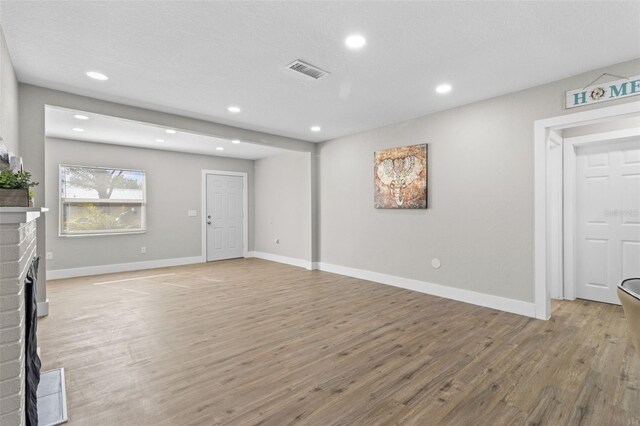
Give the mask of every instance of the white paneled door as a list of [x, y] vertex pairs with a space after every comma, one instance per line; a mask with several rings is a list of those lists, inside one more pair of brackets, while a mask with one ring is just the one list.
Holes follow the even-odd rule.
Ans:
[[244, 253], [243, 240], [243, 178], [238, 176], [207, 174], [206, 181], [206, 217], [207, 261], [227, 259], [243, 257]]
[[616, 304], [620, 303], [616, 294], [616, 286], [623, 278], [640, 277], [640, 137], [621, 142], [599, 144], [595, 146], [579, 147], [576, 152], [576, 296], [580, 298]]

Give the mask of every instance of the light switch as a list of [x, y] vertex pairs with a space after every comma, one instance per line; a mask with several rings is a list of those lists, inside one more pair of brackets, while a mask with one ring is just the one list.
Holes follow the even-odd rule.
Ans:
[[197, 215], [197, 210], [188, 210], [188, 216], [191, 217], [196, 217]]

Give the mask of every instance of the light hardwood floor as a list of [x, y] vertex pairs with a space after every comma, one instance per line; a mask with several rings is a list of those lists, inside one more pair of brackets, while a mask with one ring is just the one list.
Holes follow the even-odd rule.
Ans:
[[254, 259], [241, 259], [207, 264], [53, 281], [47, 286], [51, 314], [39, 322], [39, 341], [44, 370], [65, 367], [70, 425], [283, 425], [294, 424], [327, 425], [349, 424], [464, 425], [539, 424], [552, 425], [640, 425], [640, 363], [627, 338], [621, 307], [583, 301], [554, 303], [552, 321], [536, 320], [361, 280]]

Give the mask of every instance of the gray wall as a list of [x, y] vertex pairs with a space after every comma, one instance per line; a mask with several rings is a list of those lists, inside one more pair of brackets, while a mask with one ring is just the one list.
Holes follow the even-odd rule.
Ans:
[[[584, 86], [605, 71], [620, 75], [640, 74], [640, 59], [503, 96], [323, 143], [319, 148], [320, 204], [320, 258], [322, 262], [378, 272], [530, 302], [534, 302], [534, 243], [533, 239], [534, 185], [533, 128], [535, 120], [638, 100], [633, 97], [592, 106], [563, 110], [564, 91]], [[375, 150], [421, 143], [429, 143], [428, 210], [376, 210], [373, 206], [373, 154]], [[443, 267], [434, 270], [429, 263], [434, 256], [441, 260]]]
[[1, 96], [0, 113], [0, 135], [10, 152], [16, 155], [20, 155], [18, 132], [18, 85], [13, 67], [4, 36], [0, 27], [0, 92]]
[[[120, 146], [60, 139], [46, 138], [46, 171], [45, 182], [47, 189], [45, 204], [51, 209], [46, 215], [46, 232], [47, 251], [53, 253], [54, 259], [47, 264], [47, 270], [53, 270], [197, 256], [201, 255], [202, 214], [201, 209], [201, 171], [205, 169], [244, 172], [248, 173], [248, 208], [249, 218], [253, 218], [253, 161]], [[146, 211], [147, 232], [143, 234], [66, 237], [58, 237], [59, 212], [58, 185], [58, 168], [59, 164], [64, 164], [141, 169], [146, 171], [147, 206]], [[253, 222], [249, 221], [249, 251], [253, 246]], [[198, 210], [198, 217], [188, 217], [187, 210]], [[139, 253], [142, 246], [146, 247], [146, 254]]]
[[[49, 192], [44, 178], [45, 170], [45, 105], [49, 105], [81, 110], [118, 117], [231, 139], [235, 138], [287, 149], [305, 152], [312, 152], [316, 149], [314, 144], [297, 140], [233, 127], [161, 112], [104, 101], [31, 85], [19, 84], [18, 88], [19, 100], [19, 118], [20, 152], [24, 159], [26, 169], [32, 172], [36, 181], [42, 182], [36, 189], [35, 207], [45, 206], [44, 194]], [[38, 219], [38, 252], [41, 257], [38, 285], [38, 298], [40, 302], [46, 300], [46, 262], [45, 258], [46, 246], [46, 227], [45, 218]]]
[[562, 138], [574, 137], [597, 133], [601, 133], [619, 130], [636, 128], [636, 129], [640, 128], [640, 117], [633, 117], [622, 119], [609, 121], [601, 123], [575, 127], [574, 128], [564, 129], [561, 134]]
[[[289, 153], [257, 160], [255, 161], [255, 250], [258, 251], [310, 261], [312, 260], [312, 218], [311, 153]], [[275, 238], [280, 240], [279, 244], [274, 243]]]
[[[324, 143], [316, 148], [313, 144], [182, 117], [98, 100], [28, 85], [19, 84], [20, 150], [26, 166], [42, 184], [36, 191], [36, 206], [44, 206], [45, 183], [44, 108], [46, 104], [78, 109], [229, 138], [239, 138], [303, 152], [318, 153], [311, 163], [311, 174], [318, 177], [318, 182], [312, 182], [312, 215], [312, 230], [318, 228], [320, 238], [312, 237], [312, 258], [323, 262], [401, 276], [526, 301], [533, 302], [533, 122], [538, 119], [637, 100], [632, 98], [569, 110], [563, 110], [564, 91], [584, 86], [605, 71], [616, 74], [634, 75], [640, 72], [640, 59], [530, 89]], [[377, 210], [373, 209], [372, 154], [377, 149], [429, 142], [429, 209], [425, 211], [403, 211]], [[46, 225], [40, 220], [38, 237], [39, 252], [44, 258]], [[432, 257], [441, 258], [443, 267], [437, 271], [429, 265]], [[39, 290], [39, 299], [44, 300], [46, 294], [43, 285]]]

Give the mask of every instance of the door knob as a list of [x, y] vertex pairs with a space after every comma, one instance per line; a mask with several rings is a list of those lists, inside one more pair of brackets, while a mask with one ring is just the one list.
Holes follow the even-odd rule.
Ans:
[[207, 224], [210, 225], [212, 223], [211, 220], [207, 220]]

